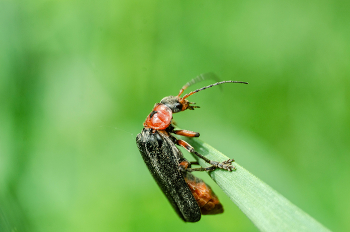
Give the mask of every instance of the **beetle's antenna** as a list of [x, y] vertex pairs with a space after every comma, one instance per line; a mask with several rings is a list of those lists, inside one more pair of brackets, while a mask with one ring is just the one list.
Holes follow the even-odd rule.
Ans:
[[201, 74], [195, 78], [194, 78], [190, 81], [185, 84], [181, 89], [178, 95], [179, 98], [183, 92], [190, 86], [197, 83], [205, 80], [212, 79], [218, 82], [219, 82], [219, 80], [218, 76], [211, 72], [206, 73], [202, 74]]
[[[248, 82], [234, 81], [221, 81], [223, 82], [218, 82], [199, 89], [193, 91], [183, 96], [182, 99], [184, 99], [200, 91], [204, 90], [208, 88], [210, 88], [214, 86], [226, 83], [237, 83], [248, 84]], [[182, 93], [181, 90], [180, 93]]]

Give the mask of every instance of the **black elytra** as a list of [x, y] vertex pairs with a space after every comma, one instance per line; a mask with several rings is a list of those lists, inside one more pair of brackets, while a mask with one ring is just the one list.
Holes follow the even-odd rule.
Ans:
[[137, 135], [136, 141], [143, 159], [156, 182], [161, 189], [180, 218], [187, 222], [196, 222], [200, 220], [201, 216], [201, 212], [199, 207], [184, 178], [182, 173], [179, 168], [179, 162], [185, 160], [180, 150], [176, 147], [172, 136], [167, 136], [157, 131], [150, 128], [148, 129], [144, 128], [141, 133]]

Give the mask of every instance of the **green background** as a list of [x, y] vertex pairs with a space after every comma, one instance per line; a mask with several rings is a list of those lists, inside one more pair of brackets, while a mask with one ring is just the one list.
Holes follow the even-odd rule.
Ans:
[[[254, 225], [204, 173], [197, 174], [212, 186], [224, 205], [225, 214], [213, 216], [203, 216], [201, 221], [195, 224], [183, 223], [177, 216], [151, 177], [136, 147], [135, 138], [142, 128], [142, 123], [156, 102], [169, 95], [175, 95], [185, 83], [200, 74], [210, 71], [214, 72], [223, 80], [249, 81], [249, 85], [225, 84], [222, 92], [217, 86], [192, 96], [188, 99], [195, 102], [202, 108], [173, 115], [179, 127], [200, 132], [202, 139], [236, 161], [327, 227], [335, 231], [350, 231], [350, 141], [350, 26], [349, 1], [210, 1], [108, 1], [74, 0], [50, 1], [44, 0], [20, 1], [0, 0], [0, 231], [169, 231], [257, 231]], [[212, 83], [206, 81], [189, 88], [193, 90]]]

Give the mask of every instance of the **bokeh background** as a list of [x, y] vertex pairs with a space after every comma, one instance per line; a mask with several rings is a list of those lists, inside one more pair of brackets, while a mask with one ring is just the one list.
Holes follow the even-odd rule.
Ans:
[[[212, 186], [224, 205], [225, 214], [203, 217], [200, 222], [193, 224], [183, 223], [177, 216], [150, 175], [135, 144], [135, 136], [141, 131], [143, 122], [156, 102], [168, 95], [176, 95], [183, 84], [202, 73], [213, 71], [223, 80], [249, 81], [250, 85], [228, 84], [221, 88], [212, 88], [191, 97], [202, 108], [175, 115], [175, 119], [180, 127], [200, 132], [202, 139], [236, 161], [327, 227], [334, 231], [350, 231], [350, 141], [350, 42], [350, 1], [262, 1], [136, 1], [46, 0], [18, 1], [0, 0], [0, 231], [121, 231], [257, 231], [254, 225], [204, 173], [197, 174]], [[197, 89], [214, 81], [206, 81], [190, 88]]]

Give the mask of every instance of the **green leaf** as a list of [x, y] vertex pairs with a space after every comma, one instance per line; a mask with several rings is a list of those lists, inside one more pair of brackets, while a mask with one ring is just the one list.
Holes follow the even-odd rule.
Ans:
[[[259, 230], [271, 232], [276, 231], [311, 231], [320, 232], [329, 230], [309, 215], [300, 209], [265, 183], [253, 175], [241, 166], [234, 162], [236, 170], [231, 172], [218, 169], [209, 173], [211, 177], [222, 189], [230, 198], [257, 227]], [[209, 145], [198, 139], [182, 138], [193, 146], [197, 152], [212, 160], [219, 161], [230, 159]], [[195, 157], [199, 162], [202, 167], [210, 166], [202, 160]]]

